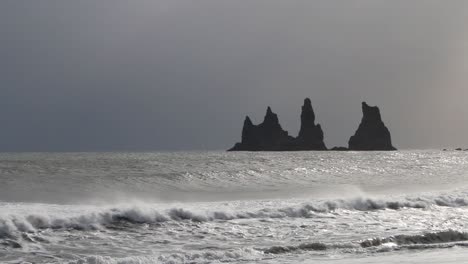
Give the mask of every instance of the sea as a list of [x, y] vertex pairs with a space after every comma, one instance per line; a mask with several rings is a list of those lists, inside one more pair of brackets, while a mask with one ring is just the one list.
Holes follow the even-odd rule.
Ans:
[[407, 150], [386, 152], [230, 152], [80, 153], [0, 153], [0, 263], [140, 264], [147, 263], [310, 263], [342, 264], [369, 263], [468, 263], [468, 151]]

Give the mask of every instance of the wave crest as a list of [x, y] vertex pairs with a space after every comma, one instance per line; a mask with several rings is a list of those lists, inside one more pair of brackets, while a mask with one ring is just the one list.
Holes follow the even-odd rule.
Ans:
[[269, 248], [259, 250], [267, 254], [285, 254], [297, 251], [321, 251], [337, 249], [350, 250], [356, 252], [360, 249], [368, 249], [375, 248], [377, 252], [404, 248], [409, 249], [440, 248], [444, 248], [456, 246], [467, 246], [468, 237], [468, 233], [461, 232], [453, 230], [446, 230], [448, 231], [443, 231], [428, 233], [417, 235], [399, 235], [383, 238], [375, 238], [369, 239], [359, 242], [340, 243], [328, 244], [320, 242], [305, 243], [295, 246], [285, 245], [287, 246], [273, 246]]
[[113, 227], [122, 223], [139, 224], [153, 224], [171, 221], [191, 221], [195, 222], [226, 221], [238, 219], [267, 218], [275, 219], [280, 218], [303, 218], [326, 217], [336, 217], [336, 215], [327, 214], [339, 210], [355, 210], [360, 211], [389, 210], [399, 210], [405, 208], [423, 209], [433, 206], [445, 206], [456, 207], [468, 205], [467, 201], [464, 196], [456, 196], [450, 195], [431, 198], [424, 197], [408, 198], [397, 200], [387, 200], [367, 198], [358, 198], [346, 200], [335, 200], [304, 203], [294, 206], [279, 208], [270, 207], [250, 211], [210, 210], [203, 211], [180, 208], [161, 209], [155, 208], [150, 205], [145, 205], [130, 207], [102, 208], [91, 211], [85, 211], [74, 216], [59, 214], [0, 214], [0, 238], [12, 238], [17, 237], [19, 233], [29, 233], [44, 229], [100, 230], [107, 227]]
[[363, 241], [359, 244], [364, 248], [380, 246], [390, 243], [393, 243], [399, 246], [414, 245], [442, 244], [446, 243], [468, 241], [468, 233], [451, 230], [446, 231], [442, 231], [438, 232], [427, 233], [420, 235], [398, 235], [385, 238], [376, 238]]

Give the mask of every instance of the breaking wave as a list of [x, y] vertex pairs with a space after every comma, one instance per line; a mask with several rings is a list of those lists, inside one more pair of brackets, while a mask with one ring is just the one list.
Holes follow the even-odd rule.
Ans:
[[319, 242], [305, 243], [295, 246], [275, 246], [264, 249], [253, 249], [245, 248], [236, 250], [220, 251], [212, 250], [196, 253], [175, 253], [156, 256], [138, 256], [123, 258], [118, 258], [98, 256], [91, 256], [69, 263], [72, 264], [86, 264], [90, 263], [97, 264], [123, 264], [166, 263], [204, 263], [221, 262], [244, 261], [257, 261], [268, 258], [273, 255], [293, 253], [297, 251], [351, 250], [355, 253], [364, 250], [378, 249], [377, 252], [400, 249], [446, 248], [456, 246], [468, 246], [468, 234], [452, 230], [416, 235], [400, 235], [384, 238], [376, 238], [358, 242], [328, 244]]
[[442, 244], [447, 243], [468, 241], [468, 233], [451, 230], [446, 231], [442, 231], [438, 232], [427, 233], [420, 235], [398, 235], [385, 238], [377, 238], [366, 240], [359, 244], [364, 248], [380, 246], [391, 243], [400, 246], [426, 245], [437, 244]]
[[329, 244], [319, 242], [305, 243], [295, 246], [275, 246], [260, 250], [266, 254], [284, 254], [299, 251], [321, 251], [337, 249], [353, 249], [355, 253], [360, 249], [377, 249], [377, 251], [386, 251], [398, 249], [414, 249], [437, 248], [446, 248], [456, 246], [468, 246], [468, 233], [461, 232], [453, 230], [449, 230], [415, 235], [399, 235], [383, 238], [375, 238], [353, 243], [354, 242]]
[[[17, 237], [21, 233], [33, 233], [39, 230], [50, 229], [97, 230], [117, 226], [122, 223], [139, 224], [153, 224], [174, 221], [191, 221], [195, 222], [226, 221], [238, 219], [270, 218], [274, 219], [281, 218], [303, 218], [326, 217], [337, 217], [332, 212], [339, 210], [356, 210], [361, 211], [388, 210], [397, 210], [405, 208], [413, 208], [422, 209], [437, 206], [459, 207], [468, 205], [468, 201], [464, 196], [448, 195], [447, 196], [407, 198], [399, 200], [386, 200], [366, 198], [359, 198], [344, 200], [318, 201], [314, 203], [303, 203], [297, 206], [277, 208], [272, 207], [249, 211], [240, 211], [222, 210], [204, 211], [180, 208], [160, 209], [153, 208], [149, 205], [117, 208], [105, 208], [72, 216], [52, 214], [29, 214], [24, 215], [12, 214], [0, 214], [0, 238], [10, 239]], [[393, 238], [399, 241], [404, 238]]]

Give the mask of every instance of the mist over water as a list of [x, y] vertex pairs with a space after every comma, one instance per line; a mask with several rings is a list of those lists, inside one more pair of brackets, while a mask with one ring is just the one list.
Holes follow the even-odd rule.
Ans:
[[457, 257], [466, 256], [461, 249], [468, 245], [468, 187], [465, 183], [468, 169], [468, 157], [465, 152], [433, 151], [359, 152], [307, 152], [273, 153], [179, 152], [153, 153], [59, 153], [0, 154], [0, 261], [7, 263], [27, 262], [42, 263], [239, 263], [371, 263], [377, 259], [390, 263], [396, 258], [409, 263], [426, 263], [425, 259], [444, 256], [445, 263], [457, 263]]

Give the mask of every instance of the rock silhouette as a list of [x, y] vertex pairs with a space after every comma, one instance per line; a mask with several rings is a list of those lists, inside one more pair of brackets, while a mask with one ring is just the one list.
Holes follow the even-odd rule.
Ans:
[[301, 120], [301, 127], [298, 138], [296, 138], [289, 136], [288, 132], [282, 129], [277, 114], [273, 113], [270, 107], [268, 107], [264, 120], [261, 124], [257, 125], [253, 124], [248, 116], [245, 118], [244, 125], [242, 132], [242, 139], [240, 143], [236, 143], [236, 145], [228, 151], [285, 151], [326, 150], [326, 147], [323, 141], [323, 132], [320, 125], [315, 123], [315, 116], [310, 99], [306, 98], [302, 107]]
[[396, 148], [392, 146], [391, 135], [388, 129], [383, 122], [381, 118], [380, 110], [377, 106], [371, 107], [365, 101], [362, 104], [363, 117], [360, 125], [354, 136], [351, 137], [349, 141], [349, 150], [366, 150], [370, 151], [375, 150], [396, 150]]
[[[298, 136], [295, 138], [291, 136], [281, 126], [277, 114], [273, 113], [269, 106], [263, 122], [258, 125], [254, 125], [248, 115], [245, 119], [242, 134], [242, 138], [240, 143], [236, 143], [229, 151], [297, 151], [320, 150], [327, 150], [324, 140], [324, 134], [320, 125], [315, 123], [315, 114], [313, 110], [311, 100], [306, 98], [302, 107], [301, 118], [301, 126]], [[362, 103], [363, 118], [355, 134], [348, 140], [349, 147], [335, 147], [331, 150], [337, 151], [358, 150], [366, 151], [385, 150], [397, 150], [392, 144], [390, 132], [381, 119], [380, 109], [376, 106], [370, 106], [365, 102]]]
[[310, 99], [306, 98], [302, 107], [301, 118], [301, 126], [299, 134], [295, 141], [296, 150], [325, 150], [327, 149], [324, 143], [324, 135], [320, 124], [315, 125], [315, 116]]
[[268, 107], [263, 123], [256, 125], [253, 124], [248, 116], [245, 118], [244, 125], [242, 132], [242, 139], [241, 143], [237, 143], [230, 151], [278, 151], [283, 150], [286, 146], [291, 145], [293, 138], [289, 136], [287, 131], [284, 131], [279, 123], [278, 116]]

